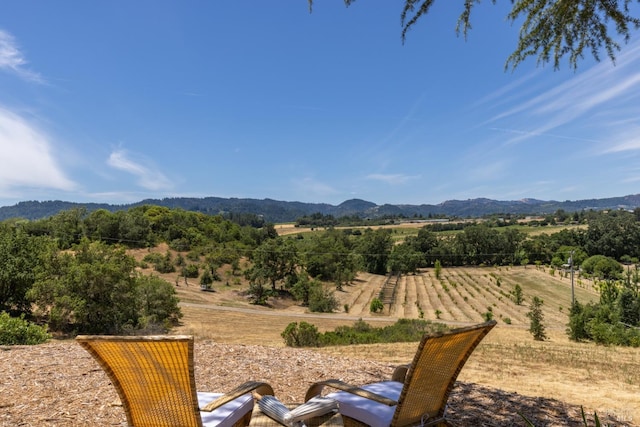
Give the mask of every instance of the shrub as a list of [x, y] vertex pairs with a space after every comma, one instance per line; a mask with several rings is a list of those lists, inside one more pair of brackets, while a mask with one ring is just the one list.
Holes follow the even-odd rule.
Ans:
[[425, 333], [443, 332], [449, 329], [446, 325], [439, 323], [417, 319], [400, 319], [395, 324], [379, 328], [373, 327], [360, 319], [351, 326], [339, 326], [333, 331], [328, 331], [324, 333], [318, 333], [316, 327], [302, 322], [300, 324], [290, 323], [282, 334], [286, 345], [295, 347], [310, 346], [344, 345], [361, 344], [405, 342], [419, 341]]
[[164, 255], [157, 253], [150, 253], [146, 255], [143, 259], [144, 262], [149, 263], [153, 265], [155, 270], [161, 273], [167, 273], [174, 272], [175, 268], [172, 261], [170, 252], [166, 251], [168, 252]]
[[209, 290], [212, 288], [213, 278], [209, 270], [205, 269], [200, 279], [200, 285], [202, 289]]
[[516, 305], [521, 305], [523, 301], [524, 297], [523, 296], [522, 287], [518, 284], [516, 284], [512, 292], [513, 300]]
[[199, 262], [201, 254], [197, 251], [193, 250], [186, 254], [186, 258], [190, 261], [195, 262]]
[[309, 291], [309, 310], [312, 312], [330, 313], [336, 310], [338, 306], [338, 302], [333, 292], [324, 288], [322, 284], [318, 282], [312, 282]]
[[144, 256], [142, 261], [147, 263], [154, 264], [154, 265], [162, 261], [163, 257], [164, 256], [159, 253], [149, 253]]
[[10, 317], [8, 313], [4, 312], [0, 312], [0, 345], [34, 345], [43, 343], [49, 340], [51, 337], [47, 330], [46, 326], [42, 327], [25, 320], [23, 314], [18, 318]]
[[178, 253], [174, 262], [175, 266], [182, 267], [186, 266], [186, 261], [184, 257], [181, 253]]
[[199, 269], [197, 265], [193, 264], [189, 264], [184, 266], [183, 266], [181, 270], [181, 275], [185, 277], [192, 278], [197, 278], [199, 275]]
[[374, 313], [381, 312], [382, 312], [384, 308], [384, 304], [382, 302], [379, 298], [375, 298], [371, 301], [370, 306], [370, 311]]
[[175, 271], [175, 267], [172, 261], [171, 253], [168, 250], [165, 255], [162, 257], [161, 261], [155, 264], [154, 265], [156, 270], [160, 273], [170, 273]]
[[259, 280], [250, 282], [248, 292], [253, 304], [260, 305], [266, 305], [268, 299], [271, 295], [271, 290], [265, 286], [262, 280]]
[[299, 323], [293, 322], [289, 324], [281, 334], [287, 346], [294, 347], [317, 347], [319, 344], [319, 333], [316, 326], [303, 321]]
[[570, 310], [569, 325], [568, 323], [567, 334], [571, 340], [576, 341], [590, 340], [591, 337], [587, 328], [587, 324], [595, 315], [595, 310], [593, 304], [587, 304], [585, 307], [576, 300], [572, 305]]
[[434, 264], [434, 272], [436, 279], [440, 280], [442, 268], [440, 260], [436, 260]]

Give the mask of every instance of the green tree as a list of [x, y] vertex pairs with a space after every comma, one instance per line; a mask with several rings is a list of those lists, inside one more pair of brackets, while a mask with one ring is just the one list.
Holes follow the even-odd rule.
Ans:
[[355, 276], [358, 269], [358, 258], [354, 251], [354, 245], [346, 234], [340, 230], [330, 229], [320, 233], [314, 233], [310, 237], [300, 241], [300, 251], [302, 254], [303, 266], [310, 276], [325, 281], [331, 281], [336, 282], [338, 289], [343, 284], [350, 282]]
[[534, 296], [531, 302], [530, 310], [527, 314], [530, 320], [530, 324], [529, 331], [533, 336], [534, 340], [541, 341], [545, 340], [547, 337], [545, 333], [544, 319], [544, 315], [542, 311], [543, 300], [535, 296]]
[[170, 273], [175, 271], [175, 266], [172, 257], [171, 253], [168, 249], [163, 257], [158, 257], [157, 262], [154, 266], [155, 270], [161, 273]]
[[44, 236], [29, 236], [19, 228], [15, 228], [0, 224], [0, 311], [6, 311], [27, 314], [31, 313], [31, 302], [27, 297], [28, 292], [36, 281], [36, 270], [43, 261], [47, 253], [55, 250], [55, 244], [51, 238]]
[[602, 280], [614, 280], [619, 278], [623, 272], [623, 266], [614, 259], [601, 255], [595, 255], [586, 259], [581, 266], [584, 272]]
[[416, 272], [423, 262], [423, 254], [417, 251], [410, 245], [406, 243], [402, 243], [393, 247], [389, 259], [388, 263], [390, 271], [404, 274]]
[[640, 222], [636, 221], [635, 217], [632, 213], [624, 211], [612, 211], [608, 212], [598, 212], [591, 215], [588, 220], [588, 228], [585, 232], [583, 249], [590, 255], [602, 255], [619, 260], [624, 256], [635, 257], [640, 257]]
[[182, 313], [178, 305], [179, 301], [174, 288], [170, 283], [156, 276], [146, 275], [138, 275], [136, 278], [136, 292], [139, 297], [140, 305], [138, 313], [138, 325], [142, 327], [148, 327], [151, 325], [161, 325], [163, 330], [167, 330], [172, 326], [182, 317]]
[[136, 247], [140, 248], [151, 247], [155, 245], [156, 239], [152, 231], [151, 224], [146, 216], [143, 208], [133, 208], [126, 211], [118, 211], [115, 214], [118, 219], [119, 231], [119, 242], [129, 247]]
[[441, 277], [442, 268], [440, 260], [437, 259], [435, 262], [434, 267], [434, 273], [437, 280], [438, 278], [438, 281]]
[[[140, 277], [135, 272], [136, 263], [134, 258], [127, 255], [123, 247], [109, 246], [101, 242], [90, 242], [85, 239], [70, 252], [52, 253], [39, 270], [36, 281], [28, 294], [38, 308], [38, 314], [45, 317], [53, 330], [72, 331], [83, 333], [100, 333], [115, 334], [147, 326], [149, 318], [162, 323], [176, 318], [179, 314], [173, 288], [158, 284], [157, 280]], [[159, 288], [152, 294], [148, 289], [152, 286]], [[152, 308], [162, 306], [162, 310]], [[141, 288], [147, 290], [141, 294]]]
[[209, 290], [211, 289], [213, 281], [213, 277], [210, 271], [211, 270], [205, 269], [202, 274], [200, 278], [200, 285], [202, 289]]
[[261, 276], [256, 276], [251, 279], [249, 283], [248, 295], [249, 295], [253, 304], [260, 305], [266, 305], [268, 298], [272, 295], [272, 291], [265, 286], [265, 278]]
[[186, 278], [198, 278], [199, 276], [199, 269], [197, 265], [195, 264], [187, 264], [181, 268], [181, 276], [185, 277]]
[[248, 273], [248, 277], [253, 278], [261, 277], [267, 280], [271, 285], [272, 290], [276, 290], [276, 283], [283, 280], [289, 276], [295, 274], [298, 261], [297, 249], [293, 240], [278, 238], [265, 240], [254, 252], [252, 257], [253, 265]]
[[324, 287], [321, 282], [314, 280], [310, 282], [309, 293], [309, 310], [313, 312], [330, 313], [336, 310], [338, 306], [338, 302], [335, 297], [334, 292]]
[[358, 251], [362, 258], [365, 271], [374, 274], [387, 274], [387, 262], [393, 246], [393, 241], [391, 237], [391, 231], [387, 229], [381, 229], [373, 230], [368, 228], [359, 240]]
[[104, 209], [99, 209], [89, 214], [84, 220], [84, 232], [87, 237], [92, 240], [102, 240], [108, 243], [116, 243], [120, 241], [119, 228], [119, 216], [116, 215]]
[[[480, 264], [489, 265], [498, 264], [503, 262], [503, 256], [508, 253], [505, 251], [503, 238], [500, 231], [491, 228], [484, 223], [479, 225], [472, 225], [465, 228], [463, 232], [456, 235], [454, 240], [458, 253], [465, 254], [467, 258], [466, 262], [471, 264], [482, 265]], [[511, 256], [507, 261], [511, 262]]]
[[513, 300], [516, 305], [521, 305], [524, 299], [522, 288], [519, 284], [515, 284], [512, 294]]
[[429, 259], [431, 254], [438, 245], [438, 239], [435, 233], [429, 230], [428, 226], [420, 228], [416, 236], [408, 236], [405, 241], [413, 250], [423, 255], [420, 265], [417, 267], [426, 267], [430, 265]]
[[637, 327], [640, 323], [640, 297], [631, 289], [625, 286], [619, 293], [616, 301], [616, 305], [618, 312], [618, 316], [621, 322], [629, 327]]
[[74, 208], [68, 210], [62, 211], [53, 216], [49, 219], [50, 235], [56, 239], [58, 246], [62, 249], [68, 249], [74, 244], [79, 242], [83, 235], [83, 220], [87, 213], [86, 208]]
[[578, 341], [589, 340], [591, 337], [588, 331], [588, 323], [592, 317], [590, 313], [594, 307], [590, 305], [584, 306], [576, 300], [572, 305], [570, 312], [569, 322], [567, 330], [567, 334], [571, 340]]
[[[614, 62], [616, 52], [620, 50], [620, 38], [626, 42], [630, 39], [632, 30], [640, 29], [640, 19], [630, 14], [630, 5], [634, 0], [606, 1], [580, 0], [512, 0], [513, 7], [506, 17], [509, 22], [521, 25], [516, 48], [508, 58], [505, 66], [514, 68], [530, 56], [537, 56], [538, 62], [544, 64], [552, 62], [555, 69], [559, 68], [561, 59], [567, 54], [571, 67], [576, 68], [578, 61], [584, 57], [585, 52], [590, 52], [596, 60], [600, 60], [601, 50], [605, 51], [607, 56]], [[404, 5], [400, 15], [402, 28], [401, 38], [404, 43], [408, 31], [422, 18], [430, 12], [435, 0], [404, 0]], [[480, 0], [465, 0], [456, 27], [456, 33], [466, 36], [471, 27], [471, 13], [473, 8]], [[356, 0], [344, 0], [348, 7]], [[308, 0], [310, 11], [314, 0]]]

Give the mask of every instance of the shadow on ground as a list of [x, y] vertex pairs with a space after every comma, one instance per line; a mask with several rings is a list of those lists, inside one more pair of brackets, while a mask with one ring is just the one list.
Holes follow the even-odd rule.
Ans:
[[[581, 411], [581, 407], [568, 404], [555, 399], [525, 396], [496, 389], [484, 387], [478, 384], [468, 383], [457, 381], [453, 390], [449, 402], [447, 417], [452, 425], [467, 426], [528, 426], [519, 413], [523, 415], [537, 427], [561, 426], [566, 427], [584, 427]], [[634, 424], [618, 420], [607, 414], [597, 414], [602, 426], [634, 426]], [[585, 407], [585, 413], [588, 427], [595, 426], [594, 414]]]

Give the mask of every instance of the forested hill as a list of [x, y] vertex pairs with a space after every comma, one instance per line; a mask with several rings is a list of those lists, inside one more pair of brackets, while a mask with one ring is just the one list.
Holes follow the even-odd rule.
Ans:
[[395, 205], [387, 204], [381, 205], [357, 199], [348, 200], [336, 206], [322, 203], [311, 203], [280, 201], [270, 199], [228, 198], [209, 197], [201, 198], [178, 198], [148, 199], [135, 203], [124, 205], [54, 201], [25, 201], [12, 206], [0, 207], [0, 220], [14, 218], [37, 219], [46, 218], [64, 210], [81, 207], [86, 208], [89, 212], [99, 209], [105, 209], [111, 211], [126, 210], [132, 207], [143, 205], [156, 205], [211, 214], [236, 213], [248, 213], [262, 215], [266, 221], [275, 223], [295, 221], [299, 217], [316, 213], [338, 217], [354, 215], [365, 218], [377, 218], [385, 216], [423, 217], [436, 216], [480, 217], [491, 214], [549, 214], [561, 209], [567, 212], [587, 210], [622, 209], [634, 209], [640, 206], [640, 194], [619, 197], [558, 202], [529, 199], [514, 201], [501, 201], [482, 198], [463, 200], [452, 200], [434, 205], [411, 205], [405, 204]]

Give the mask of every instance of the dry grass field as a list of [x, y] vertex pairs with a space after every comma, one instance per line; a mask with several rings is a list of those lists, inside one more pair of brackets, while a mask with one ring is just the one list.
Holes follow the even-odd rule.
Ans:
[[[340, 303], [339, 312], [332, 314], [313, 314], [287, 300], [272, 299], [268, 308], [252, 306], [248, 301], [241, 286], [217, 284], [214, 292], [201, 292], [195, 283], [178, 287], [184, 318], [176, 333], [187, 333], [222, 343], [284, 347], [280, 334], [290, 322], [306, 321], [317, 326], [320, 331], [331, 330], [340, 325], [350, 325], [360, 317], [376, 327], [392, 323], [399, 318], [419, 318], [421, 309], [423, 318], [441, 321], [455, 326], [482, 322], [484, 313], [490, 310], [498, 324], [472, 356], [460, 376], [459, 380], [526, 396], [556, 399], [574, 405], [580, 405], [631, 426], [640, 416], [640, 349], [598, 346], [590, 343], [575, 343], [568, 340], [565, 332], [571, 295], [571, 281], [559, 274], [529, 266], [493, 268], [444, 268], [439, 281], [431, 268], [418, 274], [401, 277], [396, 284], [393, 301], [385, 306], [384, 314], [369, 313], [370, 300], [377, 296], [385, 281], [385, 277], [361, 273], [354, 284], [335, 294]], [[396, 364], [409, 362], [415, 349], [415, 343], [318, 348], [314, 351], [336, 357], [345, 357]], [[542, 342], [534, 341], [528, 330], [528, 303], [534, 295], [544, 300], [543, 309], [548, 340]], [[582, 303], [599, 298], [589, 281], [575, 279], [574, 284], [576, 298]], [[522, 305], [516, 305], [509, 296], [516, 283], [522, 287], [525, 300]], [[350, 309], [344, 312], [345, 303]]]
[[[584, 406], [592, 426], [595, 411], [607, 425], [631, 426], [640, 425], [640, 350], [570, 342], [564, 333], [571, 293], [568, 279], [540, 268], [444, 268], [438, 280], [432, 269], [398, 279], [395, 290], [383, 313], [372, 315], [368, 309], [371, 299], [378, 295], [386, 278], [362, 273], [354, 283], [335, 295], [339, 301], [339, 312], [328, 314], [311, 313], [287, 299], [271, 299], [268, 307], [257, 307], [248, 302], [245, 282], [221, 270], [223, 281], [215, 283], [213, 292], [202, 292], [195, 279], [179, 280], [176, 273], [161, 276], [176, 286], [184, 315], [179, 326], [171, 332], [193, 334], [196, 339], [196, 383], [204, 390], [228, 390], [243, 379], [261, 379], [270, 382], [284, 401], [298, 402], [310, 383], [320, 378], [340, 378], [356, 384], [387, 378], [395, 364], [409, 362], [416, 349], [416, 343], [386, 344], [299, 349], [285, 347], [280, 334], [290, 322], [306, 321], [325, 331], [362, 319], [375, 326], [390, 324], [403, 317], [438, 320], [455, 326], [481, 322], [489, 308], [499, 323], [474, 352], [459, 377], [450, 400], [450, 419], [460, 426], [525, 426], [517, 411], [525, 413], [539, 426], [581, 427], [580, 406]], [[40, 346], [9, 346], [0, 348], [0, 426], [70, 426], [123, 425], [124, 416], [113, 387], [89, 355], [71, 340], [56, 340]], [[548, 337], [545, 342], [535, 342], [527, 330], [528, 301], [534, 296], [542, 298]], [[583, 302], [598, 297], [588, 281], [576, 281], [576, 295]], [[517, 282], [522, 287], [526, 303], [517, 306], [508, 296]], [[148, 251], [133, 253], [139, 260]], [[151, 250], [166, 252], [166, 246]]]

